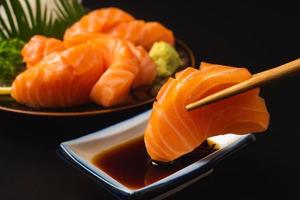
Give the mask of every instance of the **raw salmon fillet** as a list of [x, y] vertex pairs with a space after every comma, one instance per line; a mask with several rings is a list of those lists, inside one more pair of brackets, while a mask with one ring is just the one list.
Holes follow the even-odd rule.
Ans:
[[29, 68], [35, 65], [41, 61], [43, 57], [51, 53], [64, 50], [65, 49], [63, 44], [60, 40], [53, 38], [48, 38], [43, 36], [37, 35], [32, 37], [28, 43], [24, 46], [21, 53], [23, 58], [23, 60], [26, 64], [27, 68]]
[[95, 10], [82, 17], [81, 19], [66, 30], [64, 37], [64, 39], [66, 39], [70, 37], [79, 33], [100, 33], [109, 30], [113, 28], [119, 24], [124, 22], [128, 22], [134, 20], [134, 17], [132, 16], [128, 13], [118, 8], [112, 7], [108, 7], [110, 8], [104, 8]]
[[20, 103], [25, 104], [30, 107], [39, 108], [49, 108], [68, 107], [83, 104], [90, 101], [89, 95], [92, 88], [104, 71], [103, 59], [101, 54], [100, 54], [92, 47], [86, 44], [82, 44], [63, 51], [51, 53], [42, 59], [39, 63], [19, 74], [13, 83], [12, 88], [12, 97]]
[[137, 59], [137, 63], [139, 67], [139, 71], [133, 83], [132, 87], [135, 88], [146, 85], [151, 85], [153, 82], [157, 74], [156, 66], [154, 62], [151, 58], [146, 50], [141, 46], [134, 46], [131, 42], [127, 42], [127, 44]]
[[134, 44], [143, 46], [145, 49], [150, 50], [153, 44], [158, 41], [164, 41], [172, 45], [174, 45], [175, 41], [174, 36], [172, 31], [168, 29], [158, 22], [146, 22], [142, 20], [135, 20], [133, 21], [127, 22], [119, 24], [119, 25], [112, 29], [105, 32], [106, 33], [113, 36], [123, 38], [128, 40], [134, 43]]
[[114, 106], [126, 102], [130, 89], [146, 85], [150, 85], [154, 80], [157, 73], [155, 64], [145, 49], [141, 46], [136, 46], [126, 40], [99, 33], [86, 33], [82, 34], [76, 35], [70, 37], [63, 42], [67, 48], [84, 42], [98, 50], [103, 56], [105, 68], [106, 70], [94, 87], [91, 93], [91, 99], [100, 105], [107, 107]]
[[251, 132], [261, 132], [267, 129], [269, 122], [269, 115], [264, 100], [259, 95], [259, 89], [254, 89], [218, 102], [203, 107], [189, 112], [186, 111], [185, 106], [209, 95], [243, 81], [248, 79], [252, 76], [247, 69], [204, 63], [202, 63], [200, 69], [188, 68], [176, 74], [176, 78], [170, 78], [164, 86], [162, 87], [157, 96], [157, 100], [153, 105], [153, 110], [149, 122], [145, 131], [144, 139], [148, 153], [153, 160], [165, 162], [170, 162], [192, 151], [209, 137], [221, 134], [231, 133], [240, 134], [245, 134]]
[[133, 43], [136, 45], [140, 45], [149, 50], [152, 46], [154, 42], [160, 41], [164, 41], [169, 43], [173, 45], [175, 40], [174, 37], [173, 32], [161, 24], [157, 22], [146, 22], [142, 20], [137, 20], [129, 14], [124, 11], [117, 8], [112, 7], [110, 8], [104, 8], [96, 10], [86, 15], [68, 29], [66, 31], [64, 36], [64, 40], [65, 40], [75, 35], [87, 33], [103, 33], [131, 41]]
[[[75, 35], [70, 37], [64, 41], [59, 43], [65, 50], [59, 49], [55, 52], [48, 54], [44, 47], [40, 47], [41, 40], [45, 43], [52, 41], [52, 38], [33, 38], [27, 46], [38, 46], [38, 52], [46, 55], [34, 59], [38, 63], [33, 65], [19, 76], [14, 82], [13, 97], [19, 102], [27, 105], [31, 107], [41, 107], [45, 108], [54, 107], [68, 107], [85, 103], [90, 100], [106, 107], [114, 106], [126, 102], [131, 88], [133, 88], [151, 84], [156, 76], [156, 70], [155, 65], [145, 49], [141, 46], [137, 47], [128, 41], [100, 33], [83, 33], [85, 34]], [[55, 93], [63, 92], [62, 96], [69, 94], [64, 92], [68, 88], [63, 88], [63, 90], [58, 92], [62, 87], [48, 87], [46, 92], [52, 93], [50, 95], [38, 94], [43, 95], [42, 99], [27, 97], [23, 95], [22, 87], [28, 96], [40, 89], [35, 87], [46, 87], [41, 85], [48, 83], [51, 85], [53, 81], [60, 81], [64, 84], [69, 84], [69, 79], [85, 79], [88, 86], [84, 94], [82, 93], [78, 99], [64, 101], [60, 101], [60, 96], [54, 96]], [[90, 70], [85, 73], [86, 77], [77, 76], [73, 76], [70, 70], [70, 65], [79, 70]], [[74, 80], [74, 90], [79, 86], [80, 91], [84, 89], [79, 84], [75, 84], [76, 80]], [[34, 81], [34, 86], [29, 89], [25, 85], [33, 85]], [[50, 70], [52, 78], [50, 80]], [[47, 101], [47, 97], [52, 100]], [[34, 75], [28, 75], [34, 72]], [[92, 76], [89, 79], [88, 75]]]
[[111, 37], [105, 34], [99, 33], [82, 33], [80, 34], [75, 34], [69, 37], [63, 41], [65, 48], [69, 48], [80, 44], [85, 43], [90, 40], [96, 39], [104, 37]]
[[87, 41], [87, 44], [94, 47], [99, 53], [103, 55], [104, 61], [104, 66], [106, 70], [100, 78], [93, 87], [90, 96], [93, 101], [103, 106], [108, 107], [120, 104], [126, 101], [130, 90], [136, 77], [140, 70], [140, 68], [138, 65], [138, 60], [131, 50], [128, 46], [126, 41], [119, 39], [111, 37], [105, 37]]

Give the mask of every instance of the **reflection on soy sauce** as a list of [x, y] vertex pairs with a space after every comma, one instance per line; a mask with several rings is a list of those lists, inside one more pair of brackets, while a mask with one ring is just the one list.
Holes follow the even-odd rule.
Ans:
[[115, 179], [122, 184], [131, 189], [138, 189], [146, 186], [172, 174], [195, 162], [213, 152], [216, 150], [205, 142], [192, 152], [178, 159], [171, 163], [164, 164], [155, 162], [153, 163], [147, 153], [144, 142], [143, 138], [141, 137], [117, 146], [100, 153], [93, 158], [92, 162], [96, 166]]

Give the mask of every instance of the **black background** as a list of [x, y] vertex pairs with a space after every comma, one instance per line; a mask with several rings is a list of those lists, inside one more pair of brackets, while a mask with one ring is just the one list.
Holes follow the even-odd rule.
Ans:
[[[92, 7], [118, 6], [132, 13], [138, 18], [161, 21], [174, 31], [177, 37], [185, 41], [193, 50], [197, 58], [197, 63], [204, 61], [235, 66], [244, 66], [254, 73], [276, 66], [300, 57], [300, 12], [295, 5], [285, 1], [280, 3], [248, 3], [241, 1], [237, 3], [189, 1], [126, 1], [102, 1], [85, 1], [85, 5]], [[232, 155], [218, 165], [213, 174], [168, 199], [182, 199], [190, 197], [208, 199], [258, 199], [274, 197], [288, 199], [298, 196], [300, 172], [300, 139], [299, 98], [300, 74], [262, 87], [262, 95], [266, 100], [271, 116], [271, 122], [268, 131], [257, 135], [257, 141], [246, 148]], [[109, 195], [91, 180], [67, 164], [57, 156], [56, 151], [57, 145], [64, 140], [74, 138], [130, 116], [135, 113], [125, 113], [121, 116], [111, 116], [104, 120], [97, 118], [88, 118], [72, 119], [32, 118], [1, 112], [0, 117], [0, 199], [73, 199], [112, 199]]]

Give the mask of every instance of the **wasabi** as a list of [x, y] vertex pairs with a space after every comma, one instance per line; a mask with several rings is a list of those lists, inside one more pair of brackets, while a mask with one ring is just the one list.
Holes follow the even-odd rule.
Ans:
[[158, 76], [167, 77], [172, 75], [176, 70], [178, 68], [183, 65], [183, 63], [178, 53], [174, 47], [169, 44], [165, 42], [156, 42], [152, 47], [149, 53], [150, 57], [152, 58], [155, 63], [157, 67]]

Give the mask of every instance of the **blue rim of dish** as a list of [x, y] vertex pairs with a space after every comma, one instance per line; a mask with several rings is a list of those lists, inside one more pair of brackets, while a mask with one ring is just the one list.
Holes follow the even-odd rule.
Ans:
[[[217, 163], [233, 153], [241, 149], [256, 140], [254, 134], [248, 134], [243, 136], [236, 141], [214, 152], [190, 165], [160, 180], [142, 188], [141, 189], [133, 190], [127, 188], [120, 183], [116, 184], [109, 180], [101, 174], [100, 175], [99, 171], [104, 174], [106, 173], [102, 171], [95, 167], [89, 167], [89, 164], [84, 160], [77, 156], [68, 145], [70, 141], [60, 144], [58, 151], [59, 156], [81, 171], [83, 172], [107, 190], [114, 196], [118, 198], [124, 199], [129, 198], [153, 198], [162, 195], [167, 192], [187, 182], [192, 181], [198, 177], [203, 176], [212, 171]], [[138, 117], [143, 114], [141, 114], [129, 119], [124, 121], [116, 125], [119, 125], [130, 122]], [[94, 133], [87, 135], [88, 136]]]

